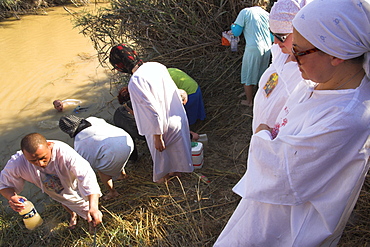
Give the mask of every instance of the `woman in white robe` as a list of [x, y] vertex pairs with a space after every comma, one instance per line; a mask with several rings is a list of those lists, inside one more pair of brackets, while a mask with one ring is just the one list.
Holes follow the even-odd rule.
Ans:
[[280, 111], [293, 90], [302, 79], [300, 71], [292, 53], [293, 28], [292, 21], [297, 12], [306, 4], [311, 0], [280, 0], [272, 6], [269, 16], [269, 22], [270, 30], [274, 37], [274, 43], [271, 48], [272, 62], [262, 75], [259, 82], [259, 86], [254, 99], [252, 128], [253, 134], [260, 123], [264, 123], [270, 126], [274, 124]]
[[370, 42], [368, 34], [370, 30], [370, 5], [368, 0], [315, 0], [303, 8], [293, 20], [293, 51], [304, 79], [293, 92], [280, 113], [274, 126], [259, 125], [251, 140], [246, 173], [233, 190], [243, 198], [214, 246], [336, 246], [357, 199], [362, 185], [369, 167], [370, 127], [370, 85], [369, 60]]
[[192, 172], [194, 168], [192, 162], [190, 138], [190, 132], [186, 115], [180, 96], [179, 92], [166, 67], [160, 63], [152, 62], [142, 63], [133, 50], [125, 45], [121, 44], [112, 48], [110, 55], [110, 63], [119, 71], [132, 74], [128, 86], [129, 91], [136, 123], [138, 128], [139, 134], [145, 136], [153, 161], [153, 182], [162, 182], [172, 175], [178, 175], [182, 172]]
[[134, 148], [134, 144], [130, 135], [122, 129], [108, 123], [104, 119], [95, 117], [81, 118], [74, 115], [66, 115], [60, 118], [59, 123], [60, 129], [74, 139], [74, 148], [82, 157], [88, 161], [93, 169], [98, 173], [102, 183], [109, 191], [103, 198], [103, 200], [109, 200], [117, 197], [120, 195], [114, 186], [113, 181], [123, 179], [126, 177], [125, 167]]

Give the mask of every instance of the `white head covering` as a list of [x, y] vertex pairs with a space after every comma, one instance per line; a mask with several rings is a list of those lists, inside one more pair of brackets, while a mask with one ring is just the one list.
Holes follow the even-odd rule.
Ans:
[[365, 54], [364, 68], [368, 77], [370, 77], [370, 0], [315, 0], [300, 10], [293, 20], [293, 26], [301, 35], [313, 45], [327, 54], [343, 59], [351, 59]]
[[292, 21], [295, 16], [298, 12], [305, 4], [312, 0], [278, 0], [272, 7], [269, 16], [269, 22], [270, 30], [275, 33], [279, 33], [283, 34], [288, 33], [292, 33], [293, 31]]

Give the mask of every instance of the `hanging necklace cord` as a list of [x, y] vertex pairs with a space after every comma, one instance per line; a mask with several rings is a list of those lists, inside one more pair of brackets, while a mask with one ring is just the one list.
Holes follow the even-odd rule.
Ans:
[[354, 79], [363, 69], [361, 68], [357, 73], [348, 80], [334, 89], [335, 90], [339, 89]]

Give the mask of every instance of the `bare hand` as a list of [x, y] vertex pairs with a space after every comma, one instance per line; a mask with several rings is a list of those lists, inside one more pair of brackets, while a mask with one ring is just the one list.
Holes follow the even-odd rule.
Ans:
[[14, 191], [14, 195], [10, 197], [9, 202], [8, 200], [9, 205], [14, 211], [18, 212], [22, 211], [25, 207], [23, 203], [18, 200], [22, 198], [26, 201], [28, 200], [24, 197], [22, 196], [18, 196]]
[[95, 227], [101, 223], [102, 221], [102, 212], [98, 209], [89, 209], [87, 216], [87, 221], [93, 225]]
[[199, 134], [196, 133], [192, 131], [190, 131], [190, 133], [192, 136], [192, 140], [197, 141], [199, 138]]
[[162, 135], [154, 135], [154, 140], [155, 148], [160, 152], [161, 152], [166, 149], [165, 144], [163, 140]]
[[256, 132], [257, 133], [262, 130], [268, 130], [271, 134], [272, 130], [273, 129], [268, 126], [269, 125], [264, 124], [261, 124], [257, 127]]

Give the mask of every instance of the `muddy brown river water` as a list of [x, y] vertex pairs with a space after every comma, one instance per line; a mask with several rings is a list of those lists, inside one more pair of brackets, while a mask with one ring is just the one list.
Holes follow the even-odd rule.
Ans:
[[[64, 114], [73, 112], [73, 108], [66, 109], [64, 113], [59, 113], [54, 110], [52, 103], [54, 99], [78, 99], [82, 101], [81, 107], [88, 107], [88, 111], [78, 113], [81, 117], [96, 116], [111, 121], [115, 108], [118, 104], [110, 92], [109, 77], [110, 69], [104, 69], [99, 65], [93, 45], [89, 39], [80, 34], [78, 29], [73, 28], [70, 16], [61, 6], [45, 10], [48, 15], [38, 15], [22, 16], [21, 20], [10, 19], [0, 22], [0, 157], [0, 170], [5, 165], [10, 156], [20, 149], [20, 141], [23, 136], [32, 132], [38, 132], [42, 134], [48, 139], [58, 139], [72, 145], [73, 141], [69, 136], [61, 131], [57, 124], [60, 117]], [[22, 195], [32, 198], [35, 203], [42, 203], [44, 197], [41, 192], [28, 184]], [[84, 8], [95, 9], [95, 5], [84, 7], [67, 7], [75, 11], [80, 11]]]

